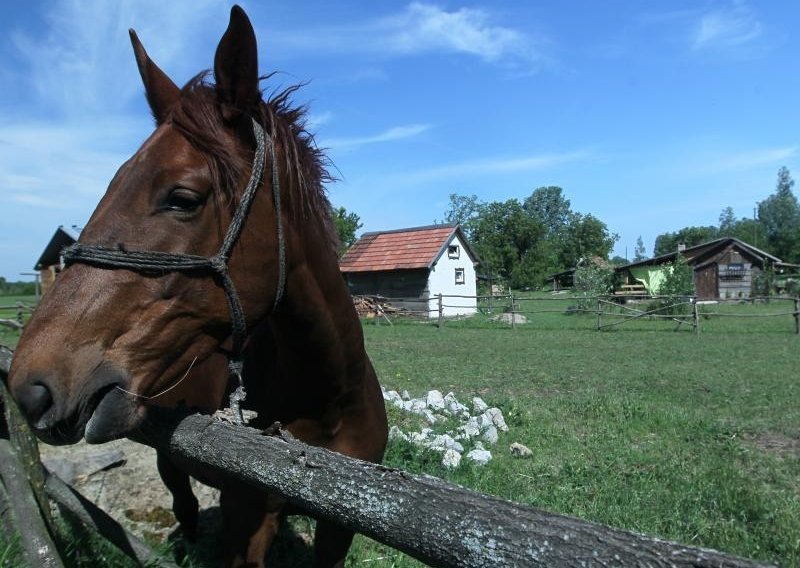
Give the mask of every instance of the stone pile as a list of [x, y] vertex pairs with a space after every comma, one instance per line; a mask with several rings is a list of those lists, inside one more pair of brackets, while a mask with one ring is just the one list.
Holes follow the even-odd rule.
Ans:
[[507, 432], [508, 428], [500, 409], [494, 407], [490, 408], [480, 397], [473, 397], [471, 407], [459, 402], [452, 392], [443, 395], [439, 390], [431, 390], [424, 397], [413, 399], [406, 390], [401, 393], [393, 390], [387, 391], [382, 389], [384, 399], [387, 403], [409, 413], [420, 416], [427, 425], [418, 431], [405, 432], [395, 425], [391, 427], [389, 434], [390, 439], [401, 439], [442, 454], [442, 463], [445, 467], [452, 468], [458, 467], [463, 457], [479, 465], [484, 465], [492, 459], [491, 453], [483, 444], [490, 446], [497, 443], [500, 432]]

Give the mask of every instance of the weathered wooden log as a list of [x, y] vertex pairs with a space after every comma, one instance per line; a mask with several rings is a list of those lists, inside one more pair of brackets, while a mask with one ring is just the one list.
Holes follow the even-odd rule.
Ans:
[[30, 566], [40, 566], [44, 568], [59, 568], [63, 565], [49, 532], [38, 505], [29, 485], [21, 463], [8, 440], [0, 439], [0, 476], [6, 491], [6, 497], [9, 502], [9, 512], [18, 533], [26, 557]]
[[175, 413], [158, 412], [132, 438], [174, 456], [200, 463], [250, 484], [279, 493], [314, 516], [327, 519], [400, 550], [432, 566], [451, 567], [504, 566], [597, 566], [753, 567], [765, 565], [704, 548], [690, 547], [545, 511], [481, 494], [429, 476], [421, 476], [350, 458], [285, 437], [264, 436], [259, 430], [236, 426], [196, 414], [182, 418]]
[[177, 565], [157, 554], [141, 540], [129, 533], [113, 518], [66, 483], [53, 473], [45, 470], [45, 488], [47, 495], [61, 507], [84, 524], [95, 531], [125, 554], [143, 566], [159, 566], [171, 568], [177, 568]]

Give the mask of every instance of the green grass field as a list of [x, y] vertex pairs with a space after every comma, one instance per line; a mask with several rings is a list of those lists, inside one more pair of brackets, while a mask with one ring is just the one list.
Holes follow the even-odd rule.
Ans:
[[[439, 455], [392, 441], [385, 461], [391, 466], [436, 475], [474, 489], [549, 510], [689, 544], [779, 563], [783, 566], [800, 566], [800, 392], [797, 363], [800, 347], [792, 316], [755, 317], [793, 311], [789, 302], [703, 306], [703, 310], [749, 316], [701, 318], [701, 334], [696, 336], [687, 325], [674, 332], [675, 322], [638, 320], [604, 331], [595, 331], [596, 317], [562, 313], [574, 300], [566, 298], [546, 305], [560, 313], [528, 313], [531, 323], [513, 329], [483, 316], [448, 323], [441, 330], [427, 323], [395, 321], [394, 326], [369, 320], [364, 323], [367, 348], [384, 386], [418, 396], [434, 388], [468, 402], [475, 394], [503, 410], [510, 429], [491, 450], [495, 458], [484, 468], [464, 463], [452, 472], [439, 465]], [[359, 535], [348, 561], [348, 566], [420, 566], [415, 560]], [[510, 455], [509, 444], [519, 442], [534, 450], [532, 458], [520, 459]], [[543, 309], [544, 302], [523, 303], [523, 312]], [[408, 419], [390, 408], [392, 422]]]

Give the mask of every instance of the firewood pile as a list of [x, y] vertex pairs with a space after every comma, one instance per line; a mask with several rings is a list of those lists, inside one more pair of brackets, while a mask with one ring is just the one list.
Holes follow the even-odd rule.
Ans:
[[390, 315], [396, 314], [402, 310], [394, 306], [385, 298], [381, 296], [367, 296], [359, 295], [353, 297], [354, 305], [359, 317], [372, 318], [385, 314]]

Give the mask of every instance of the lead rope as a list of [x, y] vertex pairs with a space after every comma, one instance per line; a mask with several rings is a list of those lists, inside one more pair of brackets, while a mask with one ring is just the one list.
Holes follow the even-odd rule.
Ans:
[[[237, 386], [229, 397], [229, 404], [236, 424], [244, 424], [241, 403], [246, 397], [242, 374], [243, 368], [243, 349], [247, 331], [246, 318], [237, 292], [228, 270], [229, 255], [240, 235], [256, 192], [261, 183], [266, 155], [266, 136], [264, 130], [256, 120], [251, 119], [256, 142], [256, 148], [251, 174], [218, 253], [210, 257], [154, 251], [131, 251], [78, 243], [64, 249], [63, 256], [65, 266], [80, 263], [106, 268], [124, 268], [139, 272], [203, 272], [210, 271], [218, 276], [225, 293], [231, 317], [231, 331], [232, 347], [228, 359], [229, 376], [235, 378]], [[270, 141], [269, 147], [272, 171], [272, 190], [276, 219], [278, 259], [278, 275], [275, 300], [271, 311], [276, 311], [283, 296], [285, 284], [285, 244], [280, 202], [279, 178], [274, 144]]]

